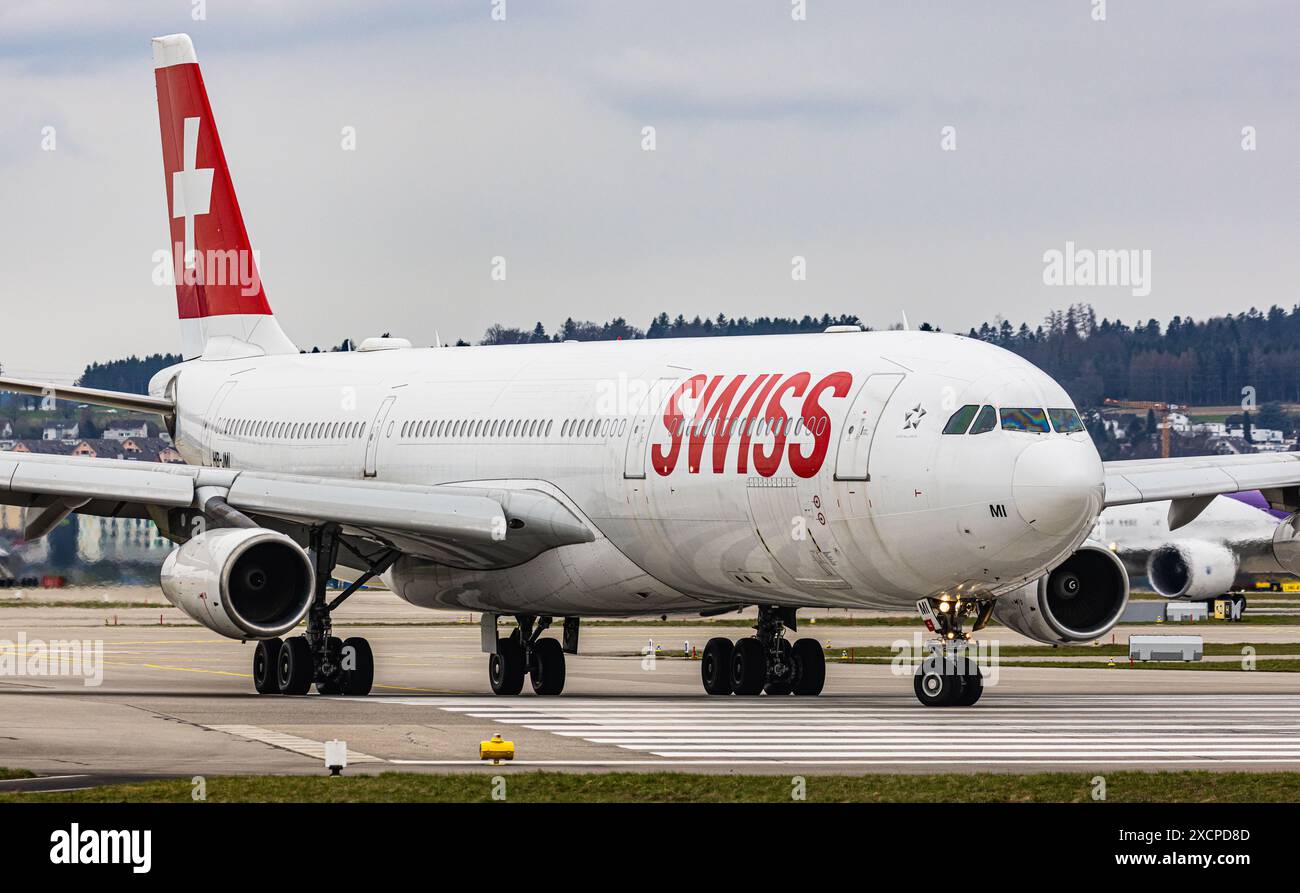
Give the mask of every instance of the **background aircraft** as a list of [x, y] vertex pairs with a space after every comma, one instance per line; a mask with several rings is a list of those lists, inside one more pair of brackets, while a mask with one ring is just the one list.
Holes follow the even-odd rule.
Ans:
[[[1169, 530], [1169, 502], [1156, 502], [1109, 508], [1099, 517], [1092, 538], [1118, 554], [1130, 574], [1146, 576], [1154, 592], [1171, 599], [1210, 601], [1230, 593], [1238, 615], [1245, 609], [1246, 596], [1241, 590], [1251, 591], [1256, 578], [1293, 574], [1284, 562], [1290, 530], [1284, 523], [1289, 513], [1272, 508], [1260, 492], [1251, 491], [1216, 497], [1197, 519], [1174, 531]], [[1274, 538], [1281, 540], [1281, 555]]]

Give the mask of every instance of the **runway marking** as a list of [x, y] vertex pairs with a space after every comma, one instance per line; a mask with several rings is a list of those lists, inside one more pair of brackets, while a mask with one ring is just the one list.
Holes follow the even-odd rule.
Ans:
[[[667, 765], [758, 765], [777, 763], [864, 765], [1144, 765], [1300, 764], [1300, 695], [1129, 696], [1013, 698], [964, 710], [930, 710], [884, 698], [772, 699], [659, 699], [425, 698], [383, 698], [376, 703], [427, 707], [637, 753], [652, 759], [539, 761], [536, 765], [612, 765], [622, 762]], [[472, 761], [406, 760], [392, 762], [413, 765], [469, 765]]]
[[[324, 758], [324, 743], [289, 734], [250, 725], [212, 725], [203, 727], [310, 757], [323, 762]], [[383, 762], [388, 761], [349, 748], [347, 756], [348, 764]]]

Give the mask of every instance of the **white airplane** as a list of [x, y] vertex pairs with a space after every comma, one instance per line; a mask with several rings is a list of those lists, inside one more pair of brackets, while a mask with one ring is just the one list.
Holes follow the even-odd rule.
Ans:
[[[178, 546], [161, 570], [165, 595], [197, 621], [230, 638], [257, 641], [252, 668], [259, 693], [369, 693], [375, 663], [365, 639], [333, 637], [331, 613], [355, 588], [329, 599], [325, 586], [337, 567], [384, 580], [396, 595], [418, 606], [480, 611], [492, 691], [518, 695], [527, 674], [538, 695], [562, 691], [567, 653], [577, 653], [580, 617], [718, 613], [758, 605], [755, 636], [710, 639], [700, 663], [708, 693], [818, 695], [824, 685], [824, 653], [816, 639], [787, 640], [800, 607], [917, 608], [938, 638], [913, 687], [925, 705], [973, 704], [983, 690], [977, 666], [963, 660], [970, 635], [993, 618], [1041, 642], [1087, 641], [1115, 625], [1128, 599], [1128, 576], [1114, 553], [1085, 541], [1104, 506], [1173, 499], [1173, 527], [1188, 521], [1216, 494], [1259, 488], [1277, 508], [1300, 509], [1300, 456], [1285, 454], [1102, 463], [1065, 391], [1045, 373], [1011, 353], [977, 340], [941, 333], [836, 331], [815, 335], [415, 349], [399, 338], [369, 339], [356, 352], [302, 355], [283, 332], [265, 298], [191, 40], [177, 34], [153, 40], [166, 186], [185, 361], [158, 373], [145, 396], [0, 379], [0, 388], [162, 415], [188, 466], [19, 454], [0, 459], [0, 501], [27, 507], [26, 536], [38, 537], [71, 512], [151, 518]], [[496, 631], [503, 614], [518, 622], [508, 635]], [[1289, 538], [1282, 561], [1300, 567]], [[563, 640], [542, 634], [562, 619]], [[306, 635], [289, 636], [305, 617]]]
[[1237, 591], [1259, 575], [1271, 576], [1294, 573], [1292, 546], [1288, 542], [1294, 533], [1286, 523], [1289, 513], [1272, 508], [1263, 494], [1252, 491], [1215, 498], [1196, 520], [1175, 531], [1169, 529], [1169, 503], [1156, 502], [1108, 508], [1099, 517], [1091, 539], [1117, 553], [1130, 574], [1145, 575], [1154, 592], [1169, 599], [1211, 601], [1228, 594], [1237, 617], [1245, 610], [1246, 596]]

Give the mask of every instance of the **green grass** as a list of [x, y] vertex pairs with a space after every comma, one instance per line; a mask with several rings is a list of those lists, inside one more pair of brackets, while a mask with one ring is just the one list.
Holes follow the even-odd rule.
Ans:
[[1239, 662], [1227, 661], [1195, 662], [1136, 662], [1130, 665], [1126, 658], [1116, 661], [1114, 668], [1105, 661], [1055, 661], [1049, 662], [1001, 661], [998, 666], [1005, 667], [1071, 668], [1155, 670], [1227, 671], [1246, 672], [1300, 672], [1300, 659], [1268, 659], [1256, 660], [1253, 671], [1246, 671]]
[[[1086, 645], [1051, 646], [1047, 645], [999, 645], [998, 656], [1006, 664], [1006, 658], [1027, 657], [1079, 657], [1128, 659], [1128, 646], [1121, 644], [1107, 644], [1098, 646]], [[1300, 661], [1300, 643], [1271, 642], [1255, 643], [1220, 643], [1212, 642], [1203, 644], [1203, 653], [1208, 656], [1241, 656], [1243, 647], [1252, 647], [1257, 655], [1278, 655], [1293, 656]], [[846, 663], [889, 663], [897, 654], [892, 647], [883, 645], [855, 646], [841, 646], [833, 645], [824, 649], [830, 661]], [[658, 658], [681, 659], [687, 655], [679, 649], [664, 649], [657, 651]], [[1025, 663], [1034, 666], [1065, 666], [1070, 664], [1064, 661]], [[640, 652], [628, 652], [623, 656], [641, 656]]]
[[[551, 773], [488, 767], [483, 773], [440, 774], [386, 773], [375, 776], [277, 776], [213, 777], [206, 780], [207, 802], [492, 802], [493, 776], [504, 776], [507, 802], [572, 803], [630, 802], [643, 803], [791, 803], [796, 773], [781, 775], [718, 775], [675, 773]], [[1092, 802], [1094, 772], [1083, 773], [891, 775], [806, 775], [806, 800], [813, 802], [938, 802], [960, 791], [961, 802]], [[1116, 772], [1105, 774], [1107, 802], [1300, 802], [1300, 773], [1192, 772]], [[0, 802], [157, 802], [194, 803], [189, 778], [109, 786], [69, 792], [0, 794]]]
[[0, 780], [6, 780], [28, 778], [35, 777], [34, 773], [23, 769], [12, 769], [0, 767]]

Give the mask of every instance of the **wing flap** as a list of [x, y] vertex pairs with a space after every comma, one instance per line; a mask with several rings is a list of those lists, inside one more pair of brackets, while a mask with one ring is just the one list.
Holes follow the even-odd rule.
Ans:
[[306, 520], [330, 519], [362, 528], [389, 528], [451, 541], [490, 542], [505, 539], [506, 521], [501, 503], [485, 497], [448, 492], [444, 489], [250, 473], [240, 473], [226, 497], [229, 504], [243, 511]]
[[594, 529], [553, 496], [518, 481], [518, 486], [410, 485], [156, 463], [13, 452], [0, 454], [0, 504], [28, 506], [31, 531], [41, 533], [61, 511], [159, 519], [158, 511], [184, 510], [198, 514], [214, 495], [257, 520], [309, 524], [333, 521], [380, 542], [399, 543], [404, 551], [472, 567], [498, 567], [519, 564], [551, 548], [595, 540]]

